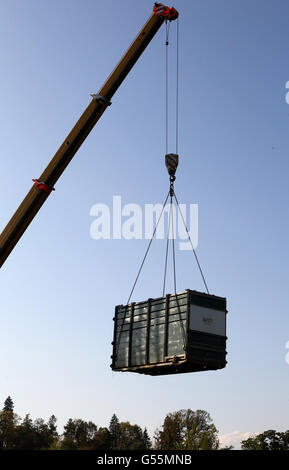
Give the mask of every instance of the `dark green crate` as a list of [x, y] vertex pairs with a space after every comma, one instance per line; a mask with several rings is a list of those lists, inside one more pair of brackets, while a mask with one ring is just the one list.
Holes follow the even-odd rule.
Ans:
[[222, 369], [226, 364], [226, 299], [188, 289], [184, 292], [142, 302], [119, 306], [115, 307], [113, 349], [111, 368], [115, 371], [128, 371], [156, 375]]

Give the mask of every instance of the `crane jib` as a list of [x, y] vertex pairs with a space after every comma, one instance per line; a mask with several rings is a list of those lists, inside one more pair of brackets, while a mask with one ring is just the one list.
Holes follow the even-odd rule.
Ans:
[[52, 159], [44, 171], [39, 178], [33, 180], [34, 184], [0, 235], [0, 267], [1, 267], [49, 195], [54, 190], [54, 186], [60, 176], [105, 110], [110, 104], [110, 100], [149, 43], [162, 25], [164, 21], [170, 21], [174, 20], [178, 17], [178, 13], [175, 9], [163, 5], [159, 3], [155, 3], [152, 14], [148, 20], [97, 94], [93, 95], [91, 101], [61, 145]]

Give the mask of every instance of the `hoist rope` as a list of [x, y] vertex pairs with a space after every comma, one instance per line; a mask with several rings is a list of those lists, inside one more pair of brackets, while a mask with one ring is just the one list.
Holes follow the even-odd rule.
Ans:
[[176, 51], [176, 154], [178, 154], [178, 150], [179, 130], [179, 18], [177, 18], [177, 30]]
[[168, 228], [167, 233], [166, 250], [165, 261], [164, 274], [163, 287], [163, 291], [162, 295], [164, 298], [165, 294], [166, 280], [167, 271], [167, 267], [169, 248], [169, 241], [170, 229], [172, 214], [172, 197], [170, 197], [170, 207], [169, 211]]
[[165, 92], [166, 96], [165, 103], [165, 114], [166, 118], [165, 121], [166, 129], [165, 133], [166, 145], [166, 155], [168, 152], [168, 137], [169, 133], [168, 126], [168, 60], [169, 62], [168, 56], [169, 36], [170, 25], [170, 21], [166, 21], [166, 30], [165, 35], [166, 33], [165, 47], [166, 45], [165, 52], [166, 50], [165, 59]]
[[192, 242], [191, 237], [189, 232], [185, 221], [181, 210], [179, 204], [179, 203], [176, 195], [174, 191], [174, 196], [177, 204], [178, 210], [180, 214], [185, 228], [191, 245], [192, 250], [194, 255], [202, 278], [207, 292], [207, 294], [209, 294], [209, 290], [200, 264], [199, 260]]
[[[174, 283], [174, 290], [176, 294], [176, 272], [174, 231], [173, 214], [173, 205], [172, 201], [174, 197], [185, 228], [189, 239], [194, 256], [207, 292], [209, 294], [208, 287], [197, 255], [195, 250], [185, 221], [182, 213], [173, 187], [173, 183], [171, 181], [170, 190], [163, 205], [162, 210], [149, 243], [129, 296], [127, 303], [128, 306], [144, 264], [160, 221], [169, 196], [170, 194], [170, 207], [167, 238], [164, 275], [163, 288], [163, 296], [165, 295], [165, 291], [167, 271], [167, 267], [169, 248], [169, 238], [170, 228], [172, 224], [172, 247], [173, 261]], [[168, 49], [169, 43], [170, 21], [166, 21], [165, 41], [166, 51], [165, 69], [166, 109], [166, 154], [168, 153], [169, 135], [169, 93], [168, 89], [169, 87], [168, 80], [169, 58]], [[179, 126], [179, 19], [177, 19], [176, 46], [176, 135], [175, 133], [176, 141], [176, 154], [178, 154]]]
[[[178, 156], [179, 138], [179, 17], [177, 20], [176, 43], [176, 132], [175, 136], [176, 142], [176, 153]], [[165, 74], [166, 76], [165, 80], [166, 84], [166, 155], [168, 152], [169, 130], [169, 108], [168, 75], [168, 71], [169, 67], [168, 62], [169, 28], [170, 22], [166, 21], [166, 70]], [[178, 210], [180, 214], [189, 239], [193, 253], [195, 257], [198, 267], [206, 289], [206, 290], [209, 295], [209, 290], [201, 267], [188, 230], [175, 193], [171, 183], [171, 206], [172, 208], [172, 195], [175, 199], [177, 204]], [[165, 271], [163, 289], [163, 294], [164, 296], [165, 287], [167, 266], [168, 250], [169, 238], [170, 224], [171, 216], [169, 220], [168, 234], [166, 252]], [[174, 237], [174, 232], [173, 234], [172, 240], [173, 250], [174, 281], [174, 288], [176, 294], [176, 273], [175, 260]], [[171, 215], [171, 208], [170, 212]]]
[[[162, 295], [164, 298], [165, 292], [166, 281], [167, 267], [168, 254], [169, 248], [169, 230], [168, 228], [167, 235], [166, 247], [165, 264], [164, 272], [163, 287]], [[168, 225], [170, 228], [170, 225], [171, 209], [169, 212], [169, 218]]]
[[167, 273], [167, 269], [169, 250], [169, 245], [170, 233], [172, 237], [172, 256], [173, 264], [174, 286], [174, 293], [176, 294], [177, 289], [176, 288], [176, 272], [175, 251], [175, 231], [174, 226], [173, 197], [171, 191], [171, 187], [170, 190], [170, 203], [169, 218], [168, 222], [167, 241], [166, 245], [165, 266], [164, 271], [163, 292], [163, 298], [165, 295], [166, 281]]
[[[174, 290], [176, 295], [176, 272], [174, 231], [173, 212], [173, 197], [174, 197], [185, 228], [202, 278], [207, 292], [209, 295], [209, 290], [194, 247], [185, 221], [178, 202], [174, 189], [172, 180], [171, 179], [170, 190], [162, 207], [161, 213], [158, 220], [149, 243], [137, 275], [132, 288], [126, 305], [128, 305], [130, 301], [142, 270], [145, 261], [149, 251], [169, 196], [170, 196], [170, 208], [168, 226], [167, 242], [166, 247], [165, 265], [163, 287], [163, 297], [165, 294], [168, 256], [169, 250], [169, 240], [170, 228], [172, 224], [172, 247], [173, 261], [174, 283]], [[166, 154], [168, 153], [169, 137], [169, 85], [168, 81], [169, 59], [168, 49], [169, 43], [170, 21], [166, 21], [165, 40], [166, 51], [165, 58], [165, 72], [166, 116]], [[179, 19], [177, 19], [176, 44], [176, 132], [175, 136], [176, 140], [176, 154], [178, 154], [179, 126]]]
[[160, 221], [167, 202], [170, 193], [168, 192], [159, 217], [157, 223], [155, 227], [151, 238], [146, 251], [140, 267], [138, 272], [134, 283], [128, 299], [127, 304], [128, 305], [130, 301], [136, 285], [142, 269], [148, 253], [150, 248], [157, 229]]
[[[174, 228], [173, 211], [172, 213], [172, 244], [173, 262], [174, 282], [174, 293], [177, 294], [176, 281], [176, 270], [175, 253], [175, 235]], [[171, 207], [173, 207], [172, 200], [172, 195], [171, 198]]]
[[[165, 102], [165, 117], [166, 115], [165, 124], [166, 130], [165, 134], [166, 148], [166, 154], [168, 153], [169, 141], [169, 81], [168, 77], [169, 73], [169, 57], [168, 48], [169, 44], [170, 22], [166, 20], [166, 31], [165, 44], [166, 48], [165, 61], [165, 93], [166, 97]], [[179, 18], [177, 18], [176, 43], [176, 107], [175, 114], [176, 112], [175, 133], [175, 139], [176, 141], [175, 146], [176, 150], [176, 154], [178, 154], [179, 140]]]

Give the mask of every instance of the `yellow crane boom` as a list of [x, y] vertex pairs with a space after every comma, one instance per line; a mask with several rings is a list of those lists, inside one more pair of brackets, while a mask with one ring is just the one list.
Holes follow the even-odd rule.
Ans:
[[54, 189], [55, 184], [77, 151], [107, 107], [111, 104], [110, 100], [149, 43], [152, 39], [164, 21], [172, 21], [178, 17], [178, 13], [174, 8], [170, 8], [159, 3], [155, 3], [152, 14], [131, 45], [97, 94], [93, 95], [91, 101], [61, 145], [48, 165], [39, 178], [33, 180], [34, 184], [0, 235], [0, 267], [1, 267], [35, 216], [50, 194]]

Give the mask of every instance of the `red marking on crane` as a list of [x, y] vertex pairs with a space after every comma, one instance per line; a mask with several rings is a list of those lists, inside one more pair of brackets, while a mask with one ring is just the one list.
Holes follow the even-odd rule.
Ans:
[[43, 191], [49, 194], [56, 189], [54, 189], [54, 188], [47, 185], [47, 184], [36, 179], [32, 179], [32, 180], [34, 183], [34, 184], [38, 189]]

